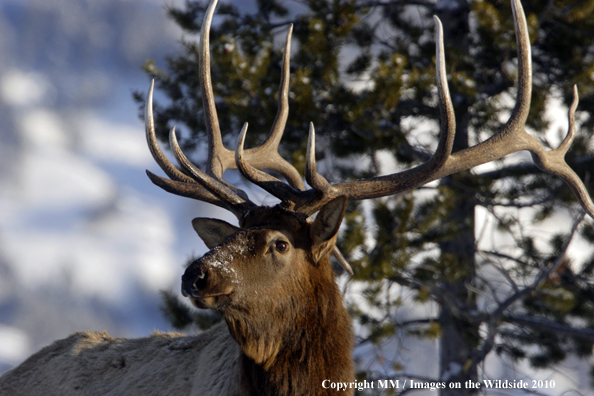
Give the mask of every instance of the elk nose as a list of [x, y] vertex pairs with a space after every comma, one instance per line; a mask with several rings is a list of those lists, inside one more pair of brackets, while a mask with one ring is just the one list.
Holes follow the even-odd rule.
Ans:
[[199, 297], [198, 292], [205, 288], [207, 279], [207, 272], [200, 266], [194, 267], [192, 264], [185, 272], [182, 276], [182, 295], [185, 297]]

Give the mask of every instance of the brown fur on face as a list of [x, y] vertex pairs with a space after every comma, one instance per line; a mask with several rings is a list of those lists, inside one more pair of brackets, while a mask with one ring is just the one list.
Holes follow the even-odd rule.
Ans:
[[[248, 214], [241, 222], [242, 227], [216, 247], [187, 269], [187, 273], [207, 274], [204, 278], [212, 280], [220, 290], [214, 290], [206, 283], [202, 284], [206, 295], [225, 293], [225, 300], [197, 297], [191, 298], [196, 306], [216, 308], [222, 313], [231, 334], [241, 347], [243, 377], [246, 384], [256, 394], [284, 395], [303, 394], [315, 394], [314, 389], [322, 390], [321, 384], [324, 379], [347, 382], [354, 379], [351, 355], [353, 340], [350, 321], [334, 278], [329, 259], [329, 252], [334, 243], [337, 230], [343, 215], [345, 201], [334, 203], [313, 222], [279, 207], [268, 208], [260, 207]], [[285, 252], [274, 251], [278, 241], [289, 244]], [[221, 264], [230, 256], [234, 258], [230, 267]]]

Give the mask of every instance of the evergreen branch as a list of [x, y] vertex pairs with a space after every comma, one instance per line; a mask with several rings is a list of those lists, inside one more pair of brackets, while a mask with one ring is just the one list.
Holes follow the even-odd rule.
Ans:
[[[483, 94], [487, 95], [488, 97], [492, 97], [502, 93], [514, 86], [514, 81], [505, 78], [495, 83], [484, 87], [479, 91]], [[506, 74], [502, 72], [502, 76]]]
[[[491, 297], [495, 301], [496, 305], [502, 303], [497, 294], [500, 291], [498, 285], [490, 284], [493, 282], [491, 282], [486, 278], [478, 274], [476, 276], [477, 280], [483, 281], [482, 286], [489, 289]], [[479, 292], [475, 294], [479, 295]], [[480, 294], [485, 294], [486, 296], [486, 293], [482, 293]], [[497, 267], [494, 268], [498, 269]], [[516, 289], [513, 290], [517, 290], [517, 287]]]
[[268, 27], [270, 30], [291, 25], [291, 24], [296, 25], [297, 25], [301, 22], [303, 22], [299, 19], [293, 19], [295, 20], [290, 20], [274, 23], [268, 23]]
[[[356, 342], [356, 346], [358, 347], [363, 345], [374, 340], [374, 335], [375, 334], [371, 333], [366, 337], [357, 337]], [[377, 320], [377, 324], [385, 321], [390, 318], [389, 317], [389, 313], [386, 313], [382, 318]]]
[[[519, 259], [509, 255], [495, 251], [487, 251], [483, 250], [480, 252], [487, 255], [491, 255], [496, 257], [505, 259], [507, 260], [516, 262], [517, 264], [526, 265], [527, 265], [525, 262]], [[503, 271], [505, 270], [500, 270]]]
[[439, 285], [431, 285], [412, 278], [399, 277], [399, 278], [390, 280], [401, 286], [414, 290], [419, 290], [423, 287], [426, 287], [428, 292], [435, 300], [437, 302], [443, 305], [447, 305], [451, 311], [460, 317], [469, 317], [467, 307], [462, 304], [453, 296], [449, 293], [447, 289]]
[[545, 197], [527, 202], [522, 203], [506, 202], [508, 203], [499, 202], [492, 200], [484, 200], [480, 203], [484, 206], [503, 207], [508, 207], [520, 209], [523, 208], [529, 208], [545, 204], [545, 203], [555, 201], [557, 198], [550, 195]]
[[404, 6], [411, 5], [424, 7], [432, 11], [436, 9], [436, 4], [427, 1], [419, 0], [393, 0], [389, 1], [384, 1], [386, 2], [378, 1], [368, 1], [360, 3], [355, 7], [358, 9], [370, 7], [385, 7]]
[[446, 291], [442, 288], [438, 286], [430, 286], [430, 284], [426, 283], [420, 281], [415, 279], [411, 276], [410, 278], [400, 277], [390, 280], [401, 286], [406, 287], [413, 290], [419, 290], [423, 287], [427, 287], [429, 294], [433, 296], [437, 301], [441, 303], [446, 304], [448, 299], [445, 297]]
[[[492, 263], [492, 267], [500, 273], [506, 280], [511, 286], [513, 290], [517, 292], [519, 288], [517, 284], [514, 280], [510, 275], [508, 271], [498, 265], [494, 262], [486, 258], [483, 258], [491, 263]], [[493, 297], [496, 301], [497, 305], [501, 303], [497, 297], [497, 289], [493, 286], [484, 278], [485, 285], [489, 287], [491, 291]], [[501, 255], [497, 252], [492, 252], [482, 251], [477, 249], [478, 254], [483, 255], [494, 253], [497, 256], [504, 256], [506, 255]], [[505, 258], [512, 260], [517, 260], [520, 264], [526, 264], [510, 256]]]
[[587, 340], [594, 341], [594, 329], [584, 328], [578, 328], [540, 318], [531, 317], [520, 315], [506, 315], [501, 318], [506, 322], [535, 329], [539, 331], [544, 331]]
[[387, 41], [380, 38], [376, 35], [374, 36], [378, 44], [379, 44], [385, 47], [389, 50], [395, 52], [399, 49], [398, 48], [394, 46]]
[[[437, 318], [428, 318], [426, 319], [412, 320], [398, 323], [397, 321], [393, 321], [400, 327], [405, 327], [410, 325], [429, 324], [439, 321]], [[356, 346], [359, 347], [373, 341], [375, 335], [371, 334], [366, 337], [358, 337], [356, 341]], [[377, 322], [381, 322], [385, 320], [390, 319], [390, 315], [388, 313], [381, 319]]]
[[429, 282], [423, 282], [416, 279], [412, 276], [406, 277], [403, 276], [389, 280], [401, 286], [414, 290], [420, 290], [425, 287], [429, 295], [433, 296], [434, 300], [444, 306], [448, 306], [451, 312], [458, 317], [463, 317], [472, 322], [476, 319], [469, 314], [469, 308], [465, 303], [460, 301], [450, 292], [446, 286], [442, 285], [435, 285]]
[[434, 323], [438, 321], [438, 318], [428, 318], [424, 319], [421, 319], [405, 321], [398, 323], [397, 324], [403, 327], [411, 325], [424, 324], [430, 324]]

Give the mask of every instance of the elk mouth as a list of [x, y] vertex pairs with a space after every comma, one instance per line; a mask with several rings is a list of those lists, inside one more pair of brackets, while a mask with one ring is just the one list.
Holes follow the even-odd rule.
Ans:
[[220, 308], [230, 303], [233, 297], [234, 293], [233, 291], [228, 291], [230, 292], [215, 293], [203, 295], [194, 294], [189, 297], [193, 305], [199, 308]]
[[234, 293], [234, 287], [228, 280], [221, 277], [215, 272], [205, 270], [203, 265], [190, 265], [182, 277], [182, 283], [181, 292], [184, 297], [188, 297], [194, 306], [198, 308], [220, 308], [230, 302]]

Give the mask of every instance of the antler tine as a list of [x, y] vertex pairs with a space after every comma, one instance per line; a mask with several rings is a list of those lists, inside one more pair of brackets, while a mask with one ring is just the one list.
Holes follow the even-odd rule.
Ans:
[[248, 159], [252, 165], [260, 169], [268, 169], [279, 173], [284, 176], [288, 183], [293, 187], [300, 190], [304, 189], [303, 181], [298, 171], [287, 161], [278, 154], [278, 147], [280, 142], [285, 128], [289, 112], [289, 101], [290, 63], [291, 40], [293, 28], [293, 24], [291, 24], [285, 41], [285, 47], [282, 64], [281, 79], [278, 95], [278, 111], [269, 135], [263, 144], [259, 147], [251, 150], [259, 153], [252, 156], [250, 150], [247, 151]]
[[[307, 211], [314, 211], [329, 200], [339, 195], [346, 195], [349, 199], [356, 200], [375, 198], [395, 194], [412, 189], [435, 179], [435, 175], [443, 169], [450, 157], [455, 134], [455, 117], [447, 83], [443, 45], [443, 32], [441, 22], [435, 16], [436, 34], [436, 73], [438, 93], [440, 100], [440, 139], [435, 153], [428, 161], [414, 168], [390, 175], [343, 183], [328, 187], [324, 185], [323, 180], [309, 172], [307, 176], [324, 191], [325, 198], [314, 205], [307, 203], [311, 208], [307, 207]], [[310, 157], [308, 164], [314, 164]]]
[[152, 183], [166, 191], [173, 194], [209, 203], [223, 208], [231, 212], [240, 220], [249, 210], [253, 205], [252, 203], [248, 202], [238, 205], [231, 204], [222, 200], [200, 185], [171, 180], [158, 176], [147, 170], [145, 171]]
[[314, 189], [323, 193], [328, 194], [332, 188], [332, 187], [323, 176], [318, 173], [317, 170], [315, 158], [315, 131], [313, 123], [310, 122], [307, 151], [306, 156], [305, 172], [306, 178], [307, 183]]
[[594, 217], [594, 204], [584, 184], [579, 177], [569, 166], [565, 161], [565, 155], [570, 147], [574, 139], [576, 130], [575, 119], [575, 113], [578, 103], [578, 91], [577, 86], [574, 86], [574, 97], [573, 102], [568, 112], [568, 134], [557, 149], [550, 151], [545, 151], [541, 144], [535, 139], [534, 146], [530, 149], [533, 160], [539, 169], [555, 175], [563, 179], [570, 187], [585, 211], [592, 217]]
[[[152, 81], [147, 96], [145, 107], [145, 129], [148, 146], [151, 153], [156, 162], [161, 168], [172, 180], [166, 179], [156, 175], [147, 170], [147, 174], [152, 182], [166, 191], [175, 194], [211, 203], [231, 211], [239, 218], [243, 215], [248, 208], [253, 205], [249, 201], [239, 199], [239, 197], [226, 201], [211, 191], [196, 183], [194, 179], [182, 172], [173, 165], [163, 153], [157, 141], [154, 124], [153, 109], [153, 101], [154, 81]], [[175, 138], [174, 127], [171, 132], [174, 136], [174, 141], [172, 146], [175, 155], [177, 151], [181, 152]]]
[[579, 96], [578, 89], [577, 85], [573, 85], [573, 100], [571, 105], [568, 111], [568, 132], [566, 136], [560, 145], [556, 150], [564, 155], [565, 155], [571, 146], [575, 137], [576, 131], [577, 129], [575, 121], [575, 114], [579, 101]]
[[[416, 187], [436, 179], [435, 175], [440, 173], [449, 161], [455, 134], [455, 117], [447, 83], [443, 45], [443, 31], [439, 19], [435, 17], [436, 29], [436, 56], [437, 60], [436, 73], [440, 103], [440, 138], [436, 151], [430, 160], [421, 165], [403, 172], [390, 175], [344, 183], [331, 185], [316, 171], [315, 160], [315, 131], [311, 124], [306, 165], [306, 179], [313, 189], [306, 191], [287, 190], [287, 186], [282, 184], [279, 180], [265, 173], [249, 168], [250, 165], [241, 160], [241, 156], [236, 156], [237, 165], [245, 176], [272, 194], [281, 199], [286, 207], [310, 215], [314, 213], [327, 202], [341, 195], [347, 196], [350, 200], [359, 200], [379, 197], [396, 194]], [[241, 146], [239, 139], [237, 154]]]
[[495, 160], [511, 153], [523, 150], [529, 150], [537, 168], [560, 177], [568, 184], [578, 199], [584, 210], [594, 217], [594, 204], [584, 184], [573, 170], [566, 163], [564, 157], [573, 140], [576, 128], [574, 115], [578, 102], [578, 89], [574, 86], [574, 99], [569, 111], [568, 118], [569, 124], [567, 137], [556, 150], [546, 151], [538, 139], [526, 132], [525, 125], [529, 111], [531, 97], [532, 79], [531, 52], [528, 32], [525, 15], [520, 0], [511, 0], [516, 32], [518, 52], [518, 83], [516, 104], [509, 119], [500, 132], [486, 141], [475, 146], [452, 155], [452, 159], [436, 177], [440, 177]]
[[436, 29], [436, 68], [438, 92], [440, 99], [440, 139], [436, 152], [430, 160], [414, 168], [395, 174], [329, 186], [316, 175], [311, 142], [308, 163], [307, 179], [318, 195], [322, 192], [322, 199], [311, 193], [296, 205], [299, 210], [312, 213], [323, 204], [339, 195], [344, 195], [353, 200], [367, 199], [397, 194], [457, 172], [499, 159], [509, 154], [523, 150], [529, 150], [537, 166], [544, 171], [557, 175], [567, 182], [578, 198], [585, 210], [594, 218], [594, 205], [583, 183], [575, 173], [565, 162], [564, 156], [572, 142], [575, 131], [574, 115], [577, 104], [577, 89], [575, 89], [575, 99], [569, 113], [569, 134], [557, 150], [546, 151], [537, 139], [526, 132], [525, 125], [529, 112], [532, 87], [532, 79], [531, 50], [526, 20], [520, 0], [511, 0], [516, 34], [518, 57], [518, 78], [516, 103], [509, 119], [498, 133], [487, 140], [467, 149], [451, 154], [455, 129], [455, 117], [448, 90], [446, 76], [441, 22], [435, 17]]
[[194, 166], [183, 153], [177, 141], [175, 130], [175, 126], [170, 130], [169, 139], [170, 145], [174, 155], [179, 164], [194, 177], [195, 180], [214, 194], [220, 197], [225, 201], [235, 205], [241, 204], [248, 201], [247, 195], [242, 191], [234, 187], [230, 188], [201, 171], [198, 167]]
[[245, 123], [238, 138], [235, 153], [235, 160], [237, 168], [242, 174], [245, 177], [253, 183], [261, 187], [274, 196], [282, 200], [285, 205], [288, 209], [291, 209], [294, 201], [298, 199], [298, 193], [300, 192], [289, 185], [270, 175], [258, 169], [247, 162], [245, 158], [244, 145], [248, 124]]
[[436, 27], [436, 80], [438, 89], [440, 113], [440, 137], [437, 150], [429, 161], [433, 161], [435, 167], [440, 168], [444, 166], [452, 151], [455, 135], [456, 128], [455, 115], [447, 81], [444, 45], [443, 40], [443, 27], [438, 17], [434, 16], [434, 20]]
[[[210, 70], [210, 57], [209, 50], [210, 28], [215, 8], [218, 0], [213, 0], [206, 11], [202, 28], [199, 50], [200, 54], [200, 69], [201, 91], [203, 99], [204, 112], [209, 146], [208, 168], [206, 173], [222, 181], [222, 174], [228, 169], [236, 169], [234, 152], [227, 149], [223, 145], [214, 98]], [[259, 169], [267, 169], [275, 171], [283, 175], [292, 186], [299, 189], [305, 188], [297, 170], [278, 154], [278, 148], [286, 123], [288, 115], [288, 96], [290, 72], [290, 44], [292, 29], [291, 25], [287, 36], [283, 61], [281, 82], [279, 90], [278, 111], [269, 136], [261, 146], [245, 151], [246, 160]]]
[[525, 16], [522, 5], [519, 0], [512, 0], [511, 2], [517, 46], [518, 72], [516, 101], [511, 115], [503, 128], [496, 137], [503, 138], [509, 135], [515, 135], [525, 133], [525, 124], [529, 113], [531, 100], [532, 84], [532, 68], [531, 49], [528, 30]]
[[350, 265], [337, 246], [334, 246], [331, 252], [334, 257], [337, 261], [340, 266], [351, 275], [355, 274], [354, 273], [351, 266]]
[[152, 80], [146, 99], [144, 116], [146, 137], [149, 149], [154, 159], [161, 168], [171, 179], [188, 183], [194, 182], [191, 178], [180, 171], [169, 161], [160, 148], [157, 141], [155, 130], [155, 125], [153, 115], [153, 102], [154, 80]]
[[[316, 169], [315, 154], [315, 131], [313, 123], [310, 122], [306, 160], [306, 164], [305, 173], [307, 182], [313, 189], [322, 193], [328, 195], [333, 188], [322, 175], [319, 174]], [[341, 267], [351, 275], [354, 275], [352, 268], [340, 251], [336, 245], [332, 250], [332, 254], [335, 258]]]
[[[147, 105], [147, 136], [152, 153], [159, 164], [172, 179], [166, 188], [179, 187], [179, 183], [188, 184], [191, 176], [205, 186], [200, 192], [204, 197], [206, 190], [207, 199], [225, 201], [230, 200], [226, 205], [247, 205], [234, 189], [226, 185], [220, 176], [225, 169], [235, 167], [247, 178], [281, 200], [286, 209], [311, 215], [327, 202], [341, 195], [353, 200], [374, 198], [397, 194], [457, 172], [499, 159], [509, 154], [522, 150], [530, 151], [535, 163], [540, 169], [558, 176], [568, 183], [587, 212], [594, 217], [594, 204], [588, 194], [585, 186], [565, 161], [564, 157], [572, 142], [575, 134], [575, 111], [578, 99], [577, 88], [574, 89], [574, 101], [568, 115], [569, 122], [568, 135], [557, 150], [546, 151], [537, 139], [526, 132], [525, 125], [529, 112], [532, 88], [531, 52], [526, 18], [519, 0], [511, 0], [517, 42], [518, 78], [516, 103], [508, 120], [499, 132], [487, 140], [467, 149], [451, 154], [455, 132], [455, 117], [447, 83], [442, 28], [441, 22], [435, 16], [436, 58], [436, 75], [440, 112], [440, 131], [438, 147], [430, 160], [414, 168], [390, 175], [331, 185], [316, 171], [315, 156], [315, 129], [310, 125], [306, 170], [306, 178], [312, 189], [303, 192], [303, 185], [296, 169], [278, 156], [278, 145], [287, 120], [288, 98], [289, 61], [291, 29], [287, 36], [279, 95], [279, 109], [270, 134], [263, 145], [255, 149], [243, 150], [247, 124], [243, 127], [234, 153], [223, 147], [218, 127], [210, 77], [208, 51], [208, 32], [217, 0], [213, 0], [205, 16], [200, 50], [201, 54], [201, 75], [210, 150], [210, 172], [205, 172], [216, 180], [206, 177], [182, 155], [173, 136], [172, 145], [177, 159], [189, 174], [182, 173], [169, 163], [155, 144], [152, 110]], [[282, 173], [292, 186], [286, 184], [259, 169], [271, 169]], [[155, 182], [166, 183], [153, 176]], [[152, 99], [152, 89], [146, 102]]]
[[[247, 198], [244, 192], [229, 185], [221, 179], [215, 180], [201, 171], [190, 162], [182, 152], [177, 142], [174, 127], [170, 133], [170, 144], [175, 157], [182, 167], [192, 175], [191, 177], [177, 169], [167, 158], [159, 147], [155, 133], [152, 104], [153, 100], [154, 79], [148, 92], [145, 109], [145, 125], [147, 141], [151, 152], [155, 160], [163, 170], [172, 180], [168, 180], [155, 175], [148, 170], [147, 173], [152, 182], [169, 192], [215, 204], [231, 211], [240, 218], [246, 210], [253, 205]], [[202, 84], [205, 101], [205, 116], [209, 139], [209, 146], [218, 147], [216, 143], [217, 135], [220, 142], [220, 133], [212, 92], [210, 79], [208, 50], [205, 55], [201, 56], [202, 60], [200, 73], [205, 84]], [[214, 0], [206, 14], [204, 25], [208, 25], [206, 31], [206, 42], [208, 43], [208, 29], [217, 0]], [[213, 163], [211, 158], [208, 163]], [[207, 73], [201, 73], [206, 69]]]
[[[293, 211], [300, 203], [309, 202], [310, 192], [313, 190], [305, 191], [297, 190], [270, 175], [255, 168], [245, 161], [244, 154], [244, 145], [248, 124], [245, 123], [238, 138], [235, 152], [236, 164], [241, 173], [249, 180], [258, 185], [282, 201], [285, 208]], [[331, 189], [331, 187], [323, 177], [316, 172], [315, 167], [315, 156], [309, 154], [316, 151], [313, 142], [315, 138], [314, 134], [313, 123], [310, 123], [310, 133], [307, 157], [306, 174], [321, 184], [307, 180], [314, 188], [327, 188]], [[332, 249], [332, 254], [336, 259], [340, 266], [350, 274], [353, 275], [353, 269], [336, 246]], [[304, 213], [311, 214], [314, 212], [305, 211]]]
[[278, 107], [277, 114], [269, 135], [263, 145], [263, 146], [270, 145], [276, 147], [278, 147], [284, 131], [289, 112], [289, 94], [290, 72], [290, 62], [291, 40], [293, 29], [293, 24], [290, 24], [286, 38], [282, 64], [281, 79], [279, 86], [278, 99]]
[[229, 162], [229, 154], [223, 145], [214, 96], [210, 68], [210, 29], [214, 13], [218, 0], [212, 0], [205, 13], [200, 35], [199, 52], [199, 72], [200, 86], [203, 103], [205, 125], [208, 139], [208, 164], [207, 173], [217, 178], [222, 180], [222, 175], [228, 167]]
[[531, 99], [532, 81], [531, 49], [525, 15], [520, 0], [511, 0], [516, 35], [518, 66], [518, 79], [516, 101], [510, 117], [501, 130], [496, 134], [485, 141], [474, 146], [451, 155], [444, 167], [437, 172], [432, 180], [502, 158], [507, 155], [518, 151], [535, 149], [540, 146], [537, 140], [525, 131], [525, 125], [529, 112]]

